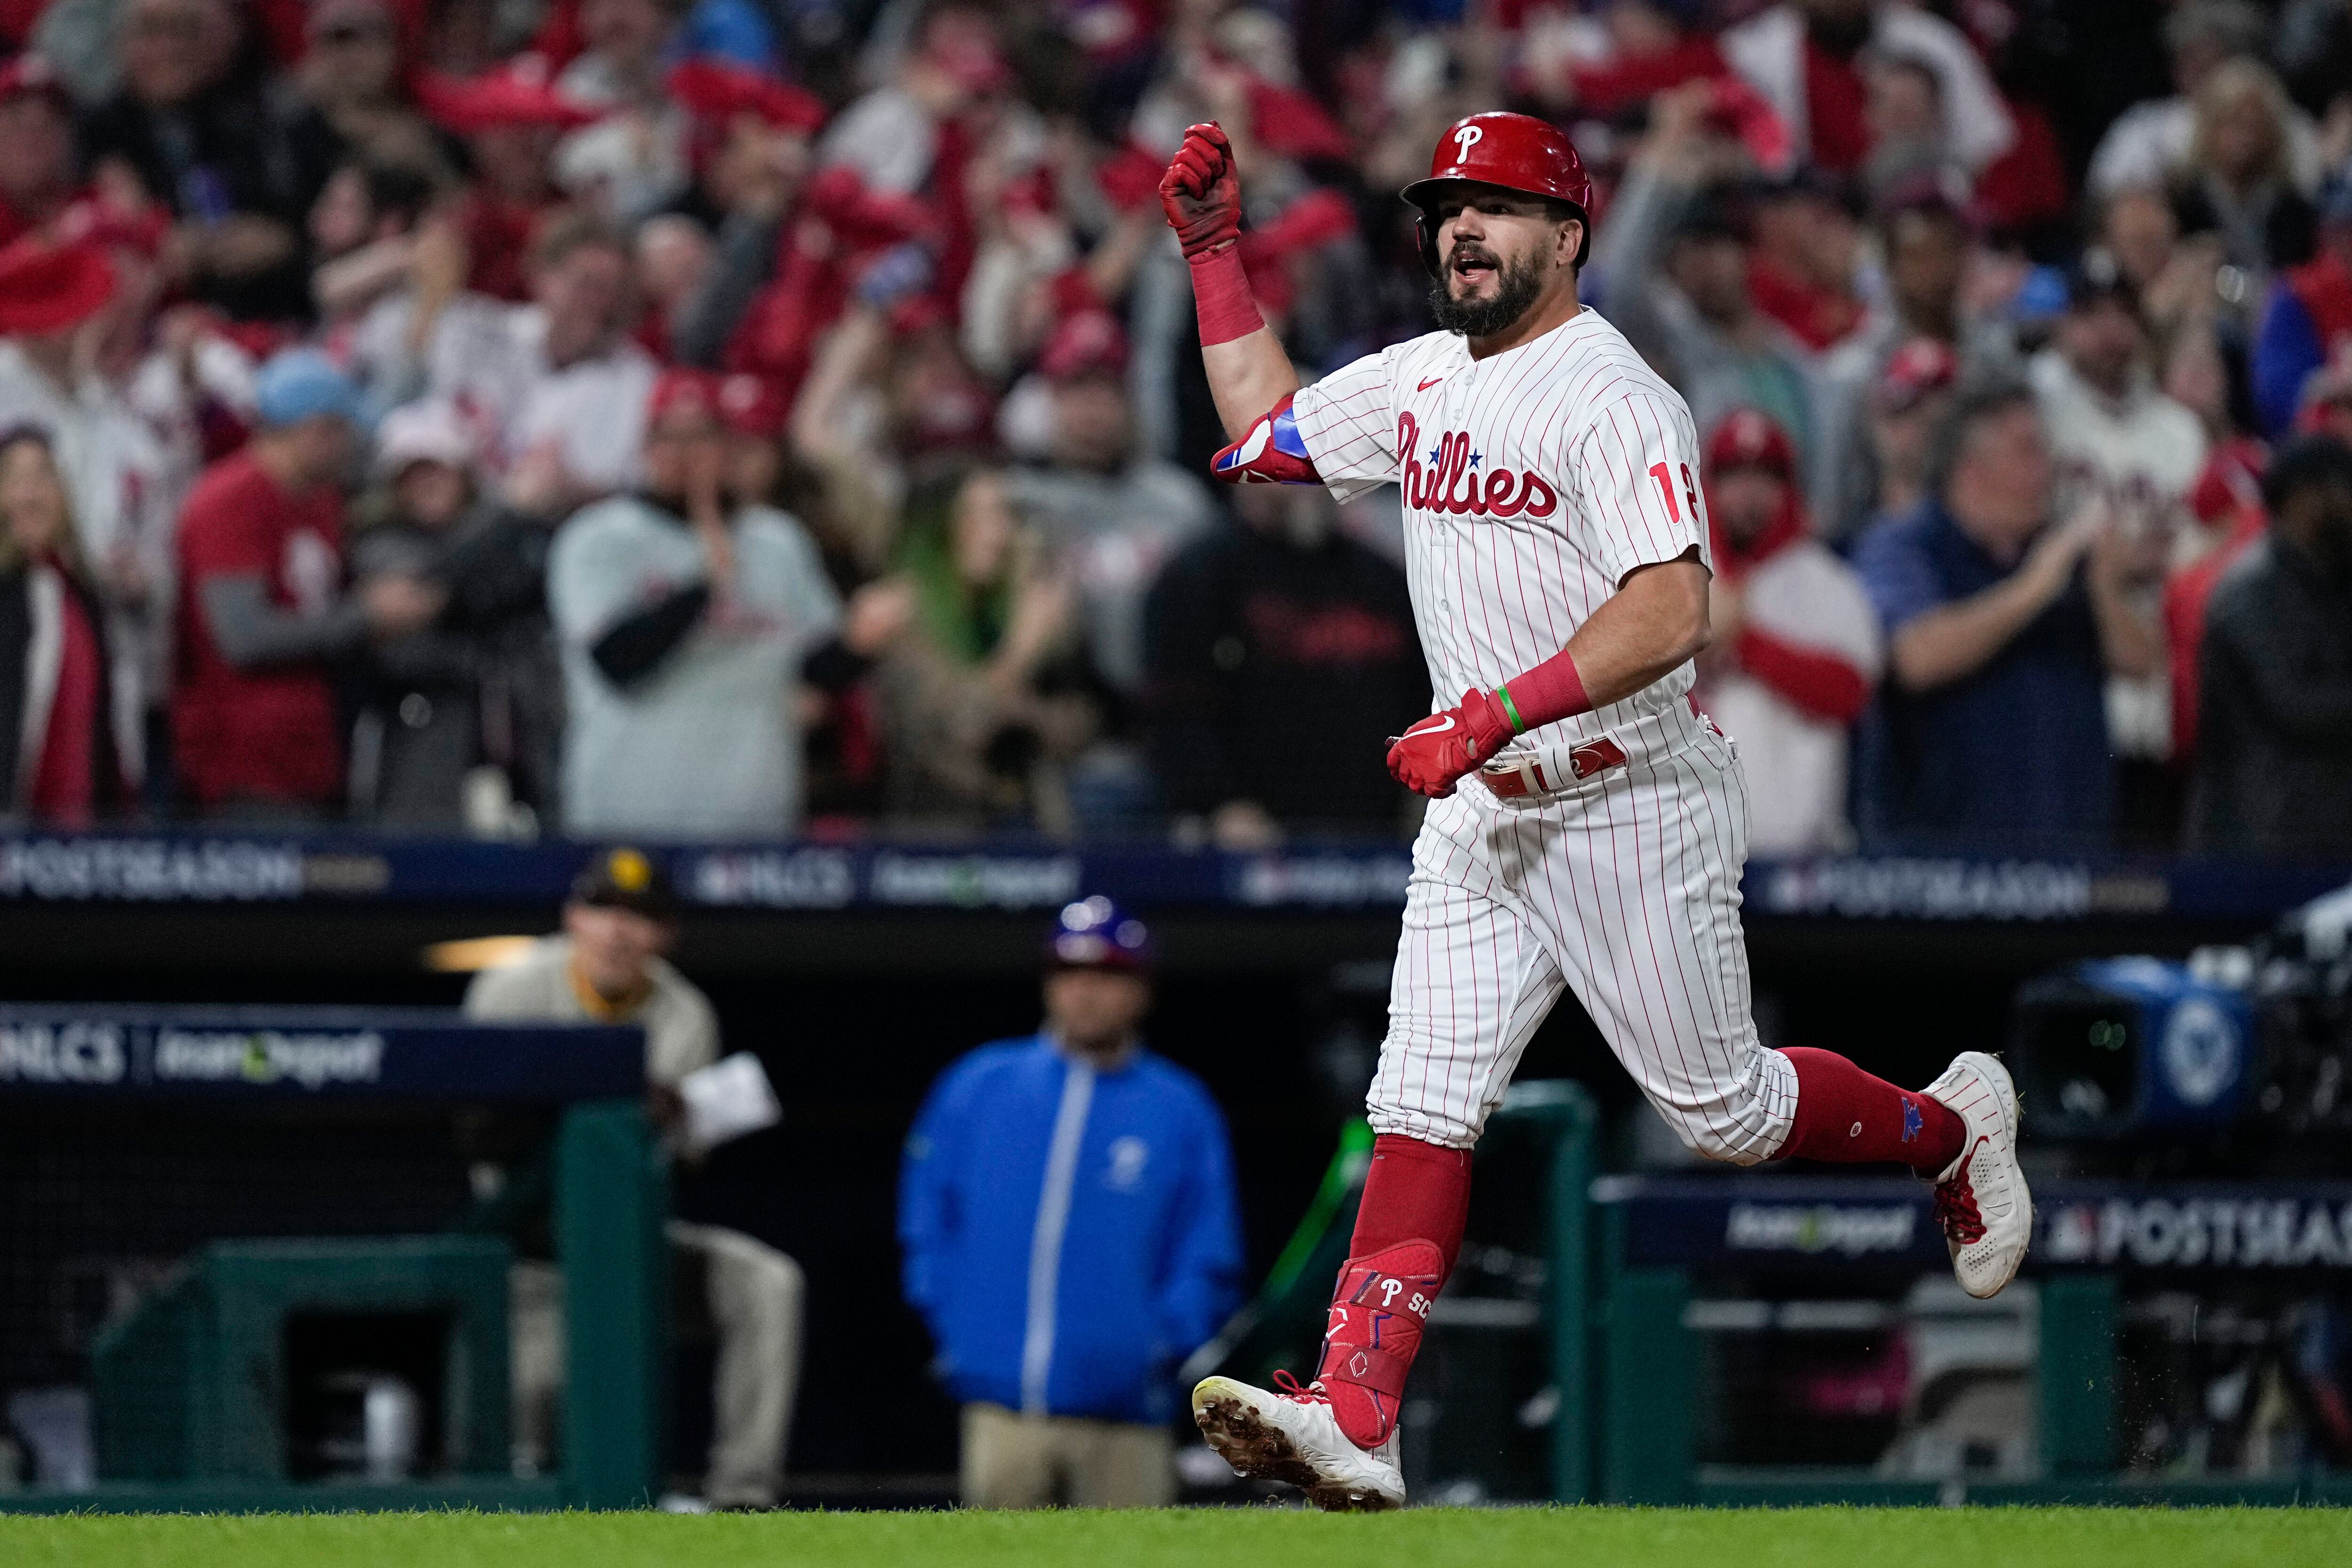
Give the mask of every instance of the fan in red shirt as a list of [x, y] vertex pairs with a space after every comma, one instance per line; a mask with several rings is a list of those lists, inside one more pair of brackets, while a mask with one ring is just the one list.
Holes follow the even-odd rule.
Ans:
[[2210, 542], [2195, 559], [2171, 572], [2165, 584], [2162, 608], [2170, 664], [2173, 758], [2184, 766], [2193, 758], [2200, 715], [2200, 663], [2207, 605], [2222, 575], [2269, 528], [2260, 485], [2269, 455], [2259, 442], [2242, 436], [2216, 446], [2186, 498], [2189, 512]]
[[112, 699], [118, 664], [109, 651], [103, 608], [75, 536], [70, 502], [46, 430], [22, 423], [0, 433], [0, 808], [55, 825], [79, 829], [125, 810], [134, 800], [136, 728], [117, 732], [126, 709]]
[[1875, 615], [1851, 568], [1809, 535], [1793, 447], [1784, 430], [1759, 410], [1740, 407], [1727, 414], [1706, 438], [1704, 470], [1716, 577], [1709, 594], [1716, 640], [1699, 661], [1696, 703], [1739, 738], [1743, 767], [1752, 784], [1750, 842], [1760, 856], [1815, 853], [1842, 848], [1851, 836], [1844, 821], [1849, 726], [1867, 705], [1883, 665], [1883, 649]]
[[182, 791], [201, 810], [298, 816], [320, 815], [343, 795], [342, 758], [331, 672], [333, 661], [355, 652], [372, 632], [391, 636], [416, 629], [438, 614], [441, 591], [405, 577], [372, 580], [364, 596], [343, 596], [341, 481], [351, 465], [359, 394], [354, 383], [316, 350], [292, 350], [272, 358], [257, 380], [257, 430], [247, 447], [215, 465], [201, 477], [183, 511], [177, 545], [181, 582], [172, 727]]

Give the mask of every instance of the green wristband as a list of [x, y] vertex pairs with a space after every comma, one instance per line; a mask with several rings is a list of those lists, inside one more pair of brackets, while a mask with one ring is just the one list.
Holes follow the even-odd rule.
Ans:
[[1524, 733], [1527, 727], [1517, 710], [1506, 685], [1498, 685], [1494, 694], [1500, 703], [1511, 725], [1515, 734]]

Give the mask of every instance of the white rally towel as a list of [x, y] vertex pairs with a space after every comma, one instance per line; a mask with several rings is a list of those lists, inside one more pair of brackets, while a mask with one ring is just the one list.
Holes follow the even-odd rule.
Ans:
[[682, 1078], [677, 1086], [685, 1106], [685, 1140], [689, 1148], [700, 1153], [746, 1134], [778, 1124], [782, 1119], [781, 1104], [758, 1058], [748, 1052], [737, 1052]]

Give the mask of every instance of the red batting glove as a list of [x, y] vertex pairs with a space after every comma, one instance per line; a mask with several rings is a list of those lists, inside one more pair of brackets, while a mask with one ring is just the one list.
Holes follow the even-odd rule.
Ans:
[[1501, 703], [1492, 694], [1473, 689], [1465, 692], [1459, 706], [1429, 716], [1392, 742], [1387, 756], [1388, 768], [1399, 781], [1416, 793], [1433, 799], [1449, 797], [1461, 778], [1496, 755], [1516, 733]]
[[1175, 230], [1187, 260], [1208, 254], [1237, 239], [1240, 231], [1241, 214], [1237, 175], [1228, 138], [1217, 124], [1211, 122], [1189, 126], [1183, 141], [1159, 183], [1159, 197], [1168, 223]]

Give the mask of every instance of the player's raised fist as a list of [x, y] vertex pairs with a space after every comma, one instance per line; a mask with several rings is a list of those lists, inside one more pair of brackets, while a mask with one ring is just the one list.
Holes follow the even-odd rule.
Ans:
[[1239, 184], [1230, 141], [1216, 122], [1192, 124], [1157, 188], [1167, 221], [1175, 231], [1187, 258], [1202, 256], [1238, 238], [1240, 225]]
[[1497, 754], [1516, 732], [1502, 704], [1491, 694], [1474, 689], [1465, 692], [1461, 705], [1423, 719], [1392, 742], [1387, 757], [1388, 768], [1397, 779], [1416, 793], [1433, 799], [1450, 796], [1461, 778]]

